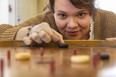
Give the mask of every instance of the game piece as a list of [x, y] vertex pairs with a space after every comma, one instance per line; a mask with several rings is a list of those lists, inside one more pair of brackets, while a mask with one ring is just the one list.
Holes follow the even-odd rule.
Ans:
[[29, 60], [31, 56], [32, 55], [28, 52], [19, 52], [21, 53], [16, 53], [15, 55], [15, 59], [18, 60]]
[[43, 57], [44, 53], [44, 51], [42, 47], [40, 49], [40, 56]]
[[71, 56], [71, 62], [74, 63], [85, 63], [89, 62], [90, 58], [88, 55], [78, 55], [74, 56]]
[[69, 46], [69, 45], [65, 43], [63, 44], [58, 44], [58, 47], [61, 48], [68, 48]]
[[9, 67], [11, 64], [11, 51], [9, 49], [7, 52], [7, 63]]
[[97, 68], [98, 62], [96, 53], [95, 55], [92, 55], [92, 66], [95, 68]]
[[3, 59], [0, 59], [0, 70], [3, 70], [4, 64]]
[[7, 59], [10, 60], [11, 58], [11, 53], [9, 49], [7, 52]]
[[96, 60], [98, 64], [100, 63], [100, 59], [101, 53], [99, 52], [98, 51], [94, 57], [96, 57]]
[[55, 72], [55, 62], [53, 58], [52, 58], [50, 62], [50, 72], [53, 73]]
[[73, 53], [73, 55], [77, 55], [77, 50], [74, 50]]
[[110, 57], [109, 54], [101, 54], [100, 57], [101, 60], [109, 60]]
[[100, 57], [101, 53], [100, 52], [96, 52], [96, 53], [92, 55], [92, 64], [94, 68], [94, 69], [98, 67], [98, 65], [100, 62]]
[[100, 52], [98, 52], [96, 53], [97, 59], [100, 59], [100, 54], [101, 56]]
[[3, 77], [4, 71], [4, 63], [3, 59], [0, 59], [0, 75], [1, 73], [0, 77]]

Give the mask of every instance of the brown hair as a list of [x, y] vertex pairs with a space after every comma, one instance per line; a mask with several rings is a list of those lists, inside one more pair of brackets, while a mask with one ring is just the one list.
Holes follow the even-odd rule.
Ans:
[[[78, 8], [85, 7], [89, 10], [91, 15], [94, 16], [95, 11], [94, 0], [69, 0], [74, 6]], [[49, 6], [48, 6], [51, 11], [54, 12], [54, 4], [55, 0], [49, 0]]]

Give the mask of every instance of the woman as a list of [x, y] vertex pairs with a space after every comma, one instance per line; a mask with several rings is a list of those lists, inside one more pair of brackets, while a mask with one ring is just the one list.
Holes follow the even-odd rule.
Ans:
[[[12, 39], [19, 40], [23, 40], [26, 45], [29, 45], [34, 41], [40, 44], [41, 42], [49, 43], [53, 40], [54, 42], [63, 43], [64, 43], [63, 39], [78, 40], [89, 40], [97, 39], [104, 40], [107, 38], [108, 38], [107, 40], [116, 40], [115, 35], [116, 37], [116, 32], [115, 28], [116, 22], [115, 23], [116, 18], [116, 14], [112, 13], [113, 12], [104, 11], [99, 9], [95, 9], [94, 4], [94, 0], [49, 0], [49, 10], [51, 11], [45, 11], [43, 15], [38, 17], [39, 20], [35, 20], [39, 23], [34, 24], [34, 25], [30, 23], [31, 24], [25, 25], [19, 24], [19, 26], [15, 27], [14, 31], [15, 32], [11, 34], [16, 36], [9, 38]], [[29, 20], [25, 22], [22, 24], [29, 22]], [[24, 26], [28, 26], [29, 27], [24, 27]], [[1, 37], [4, 38], [4, 35]], [[32, 22], [31, 20], [30, 22]], [[11, 30], [13, 30], [12, 28]], [[8, 32], [7, 30], [6, 32]], [[17, 34], [16, 32], [17, 30]], [[30, 36], [27, 36], [28, 35]]]

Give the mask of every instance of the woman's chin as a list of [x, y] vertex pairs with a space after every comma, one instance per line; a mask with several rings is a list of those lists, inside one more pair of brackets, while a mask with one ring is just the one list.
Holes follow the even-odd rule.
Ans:
[[80, 40], [82, 38], [76, 37], [69, 37], [66, 39], [71, 40]]

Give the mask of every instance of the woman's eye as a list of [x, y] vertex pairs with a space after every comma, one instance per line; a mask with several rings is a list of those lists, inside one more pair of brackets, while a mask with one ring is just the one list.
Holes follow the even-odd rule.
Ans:
[[85, 16], [87, 14], [83, 13], [79, 13], [78, 16], [79, 17], [81, 18]]
[[62, 14], [58, 14], [59, 18], [61, 19], [65, 19], [67, 16], [68, 15]]

